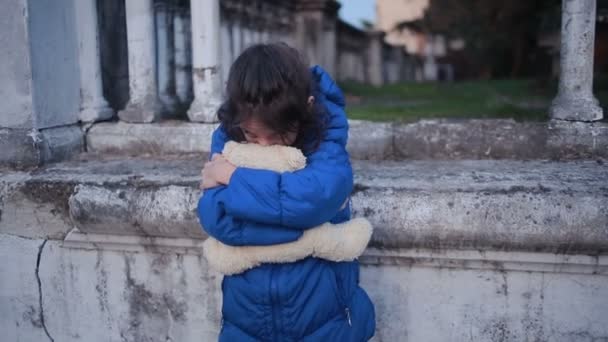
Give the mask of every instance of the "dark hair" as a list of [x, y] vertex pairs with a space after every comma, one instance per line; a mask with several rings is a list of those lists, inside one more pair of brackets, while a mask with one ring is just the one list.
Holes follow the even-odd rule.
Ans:
[[253, 45], [248, 48], [235, 60], [230, 69], [226, 87], [225, 101], [218, 110], [218, 117], [229, 138], [238, 142], [246, 140], [239, 124], [253, 117], [261, 121], [265, 126], [283, 136], [291, 132], [297, 132], [296, 141], [292, 144], [306, 153], [311, 152], [317, 148], [320, 143], [324, 129], [324, 112], [317, 102], [311, 107], [308, 102], [308, 98], [314, 93], [314, 84], [308, 65], [297, 50], [283, 43]]

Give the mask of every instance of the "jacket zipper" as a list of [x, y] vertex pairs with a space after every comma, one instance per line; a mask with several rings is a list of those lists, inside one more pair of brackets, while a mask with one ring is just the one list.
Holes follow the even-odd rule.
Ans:
[[276, 279], [275, 275], [276, 269], [273, 264], [270, 274], [270, 291], [271, 307], [273, 327], [273, 341], [280, 341], [279, 334], [277, 318], [278, 319], [277, 305], [278, 307], [278, 292]]
[[[338, 278], [336, 274], [335, 279], [335, 285], [336, 295], [340, 305], [344, 308], [344, 312], [347, 322], [350, 327], [352, 327], [350, 308], [346, 305], [345, 301], [342, 297], [343, 290], [339, 284], [338, 283]], [[335, 273], [335, 268], [334, 271]]]

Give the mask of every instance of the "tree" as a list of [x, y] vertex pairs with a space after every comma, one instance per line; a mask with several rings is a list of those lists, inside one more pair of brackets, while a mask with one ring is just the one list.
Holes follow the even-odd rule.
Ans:
[[548, 21], [547, 16], [554, 17], [555, 9], [559, 10], [560, 0], [521, 0], [499, 1], [477, 0], [431, 0], [423, 18], [414, 21], [398, 23], [396, 29], [408, 28], [426, 34], [443, 34], [447, 39], [460, 38], [465, 40], [465, 51], [467, 56], [473, 64], [480, 66], [478, 77], [509, 76], [514, 77], [522, 75], [527, 56], [535, 47], [540, 26]]

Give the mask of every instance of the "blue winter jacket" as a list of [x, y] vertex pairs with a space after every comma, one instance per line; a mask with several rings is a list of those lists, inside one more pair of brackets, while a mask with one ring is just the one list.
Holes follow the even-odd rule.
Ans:
[[[346, 147], [348, 135], [348, 124], [344, 110], [344, 100], [341, 90], [321, 67], [310, 68], [317, 86], [315, 97], [325, 108], [328, 121], [326, 134], [319, 148], [307, 156], [307, 166], [303, 170], [283, 173], [239, 167], [233, 174], [229, 185], [206, 190], [199, 202], [198, 213], [202, 226], [209, 235], [228, 245], [266, 245], [290, 242], [299, 238], [304, 230], [329, 221], [337, 223], [350, 219], [350, 204], [340, 210], [353, 189], [353, 175]], [[223, 321], [219, 341], [366, 341], [374, 334], [375, 326], [374, 308], [368, 296], [359, 285], [359, 265], [357, 261], [337, 263], [310, 257], [293, 263], [277, 264], [265, 264], [237, 275], [224, 277], [222, 284], [223, 300]], [[220, 154], [228, 137], [221, 126], [213, 134], [211, 152]]]

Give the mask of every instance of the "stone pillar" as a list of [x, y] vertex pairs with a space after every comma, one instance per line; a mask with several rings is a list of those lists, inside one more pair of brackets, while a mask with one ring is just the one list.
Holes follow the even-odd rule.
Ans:
[[191, 2], [192, 45], [193, 57], [193, 74], [194, 100], [188, 112], [188, 116], [191, 121], [202, 122], [216, 122], [216, 112], [221, 102], [221, 73], [219, 60], [220, 48], [219, 38], [220, 22], [220, 13], [219, 0], [198, 0]]
[[178, 104], [177, 97], [175, 93], [175, 71], [174, 48], [173, 18], [169, 4], [166, 0], [162, 0], [155, 3], [156, 49], [156, 57], [158, 88], [158, 95], [162, 109], [162, 113], [164, 117], [168, 117], [175, 116], [178, 108]]
[[593, 80], [593, 68], [596, 10], [596, 0], [562, 0], [562, 15], [559, 88], [558, 93], [551, 106], [550, 113], [552, 119], [579, 121], [594, 121], [601, 120], [603, 116], [602, 110], [592, 92]]
[[299, 0], [296, 5], [295, 20], [295, 44], [298, 49], [303, 52], [308, 59], [313, 64], [319, 64], [331, 74], [335, 73], [335, 59], [336, 41], [335, 37], [337, 16], [340, 4], [333, 0]]
[[370, 31], [368, 34], [368, 42], [369, 42], [367, 54], [367, 63], [365, 72], [366, 72], [368, 78], [368, 82], [375, 86], [380, 86], [384, 84], [384, 79], [382, 70], [383, 64], [383, 42], [385, 34], [383, 31]]
[[99, 42], [98, 23], [98, 18], [96, 4], [96, 0], [81, 0], [74, 2], [78, 41], [78, 51], [80, 70], [80, 107], [79, 120], [85, 122], [92, 122], [110, 119], [114, 114], [113, 109], [109, 107], [103, 95], [103, 91]]
[[160, 104], [157, 96], [155, 50], [155, 33], [153, 0], [127, 0], [125, 6], [127, 29], [128, 59], [129, 69], [129, 101], [124, 109], [117, 114], [122, 121], [147, 123], [157, 121], [160, 117]]
[[175, 87], [176, 94], [182, 106], [188, 106], [192, 100], [192, 79], [191, 56], [190, 21], [190, 17], [186, 8], [178, 7], [174, 13], [174, 35], [175, 77]]
[[221, 23], [221, 59], [224, 63], [223, 62], [221, 66], [222, 76], [222, 84], [224, 84], [227, 80], [230, 66], [235, 58], [232, 52], [232, 24], [229, 20], [225, 20], [225, 21]]
[[233, 21], [231, 26], [232, 46], [232, 52], [235, 60], [238, 56], [239, 56], [242, 51], [242, 23], [241, 21], [237, 19], [237, 20]]

